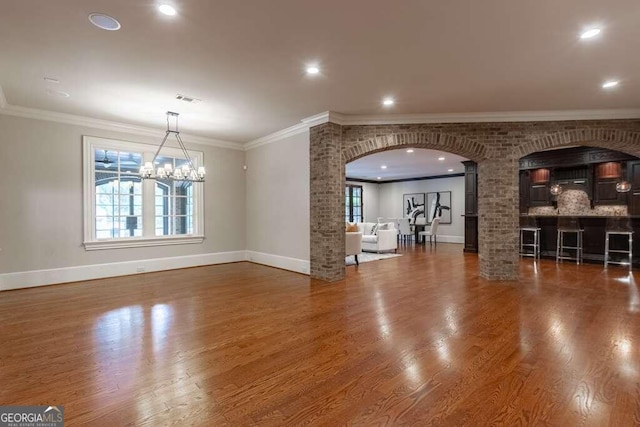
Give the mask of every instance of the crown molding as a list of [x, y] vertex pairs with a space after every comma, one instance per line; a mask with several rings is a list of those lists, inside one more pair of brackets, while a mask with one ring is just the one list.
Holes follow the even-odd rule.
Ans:
[[[161, 138], [165, 135], [165, 130], [94, 118], [19, 106], [8, 104], [5, 99], [0, 86], [0, 114], [24, 118], [48, 121], [98, 129], [120, 132], [137, 135]], [[181, 133], [182, 139], [187, 143], [203, 145], [238, 150], [244, 150], [243, 144], [239, 143], [203, 137]]]
[[244, 145], [246, 151], [247, 150], [278, 141], [291, 136], [308, 131], [311, 127], [330, 122], [342, 125], [382, 125], [405, 124], [454, 123], [516, 122], [557, 121], [590, 120], [640, 119], [640, 109], [609, 109], [607, 110], [567, 110], [504, 112], [472, 113], [413, 114], [377, 115], [350, 115], [329, 111], [321, 113], [302, 119], [300, 123], [249, 142]]
[[[335, 123], [341, 125], [348, 124], [349, 116], [344, 114], [330, 111], [325, 112], [321, 113], [302, 119], [301, 122], [307, 125], [309, 128], [317, 125], [330, 122]], [[351, 116], [352, 117], [359, 117], [357, 116]]]
[[284, 139], [301, 133], [308, 132], [309, 126], [304, 123], [300, 123], [281, 130], [256, 139], [255, 139], [244, 144], [244, 150], [246, 151]]
[[640, 119], [640, 109], [608, 109], [604, 110], [564, 110], [497, 112], [477, 113], [453, 113], [419, 114], [373, 115], [338, 115], [340, 123], [336, 122], [343, 125], [373, 125], [406, 124], [450, 123], [513, 122], [560, 121], [587, 120], [636, 119]]
[[327, 111], [303, 119], [297, 124], [245, 143], [245, 150], [249, 150], [281, 140], [301, 133], [308, 132], [311, 127], [321, 124], [330, 122], [342, 125], [344, 121], [344, 115], [334, 112]]

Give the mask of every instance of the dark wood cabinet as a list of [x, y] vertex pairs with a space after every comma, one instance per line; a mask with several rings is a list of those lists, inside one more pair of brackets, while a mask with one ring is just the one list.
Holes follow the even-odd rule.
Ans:
[[[520, 159], [520, 194], [520, 212], [526, 213], [525, 208], [539, 206], [549, 206], [555, 203], [556, 197], [551, 195], [549, 190], [552, 185], [557, 184], [565, 189], [579, 189], [585, 191], [592, 205], [629, 205], [629, 212], [636, 215], [640, 215], [640, 160], [625, 153], [600, 148], [582, 147], [575, 147], [561, 150], [554, 150], [535, 153], [526, 156]], [[616, 184], [626, 175], [629, 181], [636, 180], [631, 193], [617, 193]], [[525, 186], [523, 179], [529, 173], [529, 186]]]
[[593, 193], [593, 205], [616, 205], [627, 204], [627, 197], [626, 193], [619, 193], [616, 189], [617, 184], [622, 180], [623, 170], [621, 162], [608, 162], [595, 165], [595, 173]]
[[545, 184], [530, 184], [529, 191], [529, 206], [533, 207], [538, 206], [547, 206], [551, 205], [551, 196], [548, 182]]
[[478, 252], [478, 216], [465, 216], [465, 231], [464, 252]]
[[616, 190], [616, 186], [620, 179], [596, 179], [594, 189], [594, 205], [617, 205], [626, 204], [626, 193], [620, 193]]
[[640, 161], [631, 161], [627, 163], [627, 179], [631, 184], [631, 190], [628, 194], [629, 212], [630, 215], [640, 215]]
[[593, 200], [593, 165], [576, 165], [574, 166], [554, 168], [553, 175], [552, 184], [560, 185], [563, 189], [579, 189], [584, 191], [588, 195], [589, 200]]
[[465, 167], [465, 235], [464, 252], [478, 252], [478, 236], [477, 197], [477, 163], [470, 161], [464, 161], [463, 163]]
[[519, 178], [519, 210], [522, 215], [528, 213], [529, 204], [530, 176], [530, 172], [525, 170], [526, 171], [520, 171]]
[[550, 184], [551, 176], [550, 169], [546, 168], [521, 171], [520, 178], [520, 211], [525, 214], [529, 207], [544, 206], [551, 205]]

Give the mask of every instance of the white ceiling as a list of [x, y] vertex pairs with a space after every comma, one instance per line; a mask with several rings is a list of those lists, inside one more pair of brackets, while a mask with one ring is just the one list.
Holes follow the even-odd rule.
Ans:
[[[366, 156], [346, 164], [346, 177], [353, 178], [371, 180], [382, 182], [389, 180], [464, 173], [464, 166], [461, 162], [469, 159], [456, 155], [436, 150], [422, 149], [414, 149], [414, 153], [408, 153], [406, 148], [381, 152]], [[388, 167], [382, 170], [382, 164]], [[444, 160], [437, 160], [444, 156]]]
[[[22, 0], [3, 2], [0, 17], [0, 83], [9, 104], [160, 128], [164, 127], [164, 111], [176, 110], [182, 114], [182, 129], [191, 134], [243, 143], [298, 123], [303, 118], [328, 110], [346, 114], [490, 112], [627, 108], [640, 108], [640, 24], [640, 0], [522, 0], [518, 1], [366, 0], [310, 2], [295, 0], [246, 1], [230, 0], [172, 0], [179, 13], [174, 18], [158, 14], [156, 0]], [[118, 18], [123, 29], [113, 32], [100, 30], [88, 23], [90, 12], [103, 12]], [[603, 28], [597, 39], [580, 41], [579, 32], [593, 24]], [[196, 105], [181, 104], [173, 98], [179, 93], [203, 99]], [[318, 63], [323, 71], [316, 77], [305, 76], [304, 69], [308, 63]], [[600, 86], [608, 78], [621, 79], [620, 87], [605, 92]], [[382, 108], [380, 101], [386, 95], [398, 100], [392, 108]], [[67, 91], [69, 99], [48, 95], [47, 89]], [[60, 79], [60, 84], [45, 83], [44, 76]]]

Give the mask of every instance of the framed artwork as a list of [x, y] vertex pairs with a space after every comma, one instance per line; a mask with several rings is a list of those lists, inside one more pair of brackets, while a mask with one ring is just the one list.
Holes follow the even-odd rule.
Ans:
[[425, 217], [425, 193], [413, 193], [409, 194], [403, 194], [403, 218], [409, 218], [414, 220], [419, 217]]
[[451, 191], [442, 191], [440, 192], [432, 192], [426, 193], [427, 197], [427, 214], [428, 212], [427, 220], [429, 223], [436, 217], [440, 216], [440, 224], [451, 224], [452, 213], [451, 212]]

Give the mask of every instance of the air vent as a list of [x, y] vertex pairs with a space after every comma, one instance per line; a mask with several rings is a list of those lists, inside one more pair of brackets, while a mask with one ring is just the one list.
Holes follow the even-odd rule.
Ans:
[[176, 99], [184, 102], [191, 103], [198, 103], [202, 100], [194, 97], [187, 96], [182, 94], [177, 94], [176, 97]]

